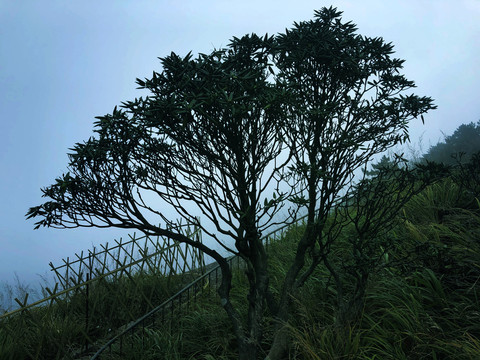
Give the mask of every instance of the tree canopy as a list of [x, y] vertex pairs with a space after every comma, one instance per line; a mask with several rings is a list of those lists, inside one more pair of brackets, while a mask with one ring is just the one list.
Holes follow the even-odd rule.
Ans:
[[[435, 107], [431, 98], [407, 93], [415, 84], [400, 73], [404, 61], [393, 57], [393, 45], [380, 38], [371, 38], [357, 34], [355, 25], [341, 20], [341, 12], [332, 7], [316, 11], [313, 20], [298, 23], [277, 36], [258, 36], [254, 34], [232, 39], [226, 48], [206, 54], [180, 56], [174, 53], [161, 59], [162, 71], [153, 73], [152, 78], [136, 81], [140, 87], [149, 90], [150, 96], [125, 102], [110, 114], [99, 117], [94, 130], [95, 136], [73, 147], [67, 173], [42, 192], [50, 200], [29, 210], [27, 218], [40, 217], [36, 225], [62, 228], [88, 226], [138, 229], [148, 234], [165, 236], [194, 246], [214, 258], [222, 269], [221, 303], [231, 320], [238, 343], [240, 359], [257, 359], [263, 339], [262, 328], [268, 311], [278, 325], [269, 348], [265, 350], [269, 359], [282, 359], [289, 344], [286, 326], [292, 296], [322, 261], [336, 277], [337, 272], [328, 252], [346, 221], [355, 223], [356, 215], [342, 213], [340, 204], [345, 204], [345, 193], [352, 197], [355, 172], [366, 166], [372, 157], [408, 139], [408, 123]], [[270, 289], [267, 254], [261, 235], [276, 222], [275, 216], [283, 205], [290, 208], [288, 221], [295, 221], [296, 209], [305, 208], [308, 215], [306, 231], [298, 243], [294, 260], [284, 280], [282, 292], [276, 296]], [[247, 314], [245, 320], [230, 300], [232, 273], [225, 258], [233, 252], [246, 261], [245, 273], [250, 289], [246, 300]], [[225, 255], [205, 244], [192, 240], [180, 232], [170, 214], [172, 210], [181, 218], [197, 225], [227, 251]], [[420, 187], [400, 181], [386, 193], [393, 200], [392, 191], [412, 193]], [[376, 226], [364, 225], [360, 228], [379, 229], [382, 221], [390, 221], [391, 210], [386, 220], [376, 215], [366, 219]]]
[[455, 130], [453, 134], [444, 137], [444, 140], [430, 147], [428, 151], [424, 154], [423, 159], [448, 164], [454, 164], [458, 161], [462, 161], [467, 162], [471, 159], [472, 155], [480, 151], [480, 120], [476, 124], [472, 122], [468, 124], [462, 124]]

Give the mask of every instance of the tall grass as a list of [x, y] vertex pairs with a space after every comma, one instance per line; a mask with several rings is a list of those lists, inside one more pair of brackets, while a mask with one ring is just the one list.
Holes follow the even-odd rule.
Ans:
[[[57, 297], [51, 305], [33, 308], [0, 320], [0, 359], [52, 359], [73, 358], [73, 354], [80, 354], [87, 344], [91, 345], [100, 339], [105, 339], [113, 335], [120, 327], [141, 316], [151, 308], [152, 303], [157, 305], [175, 293], [186, 282], [177, 275], [177, 279], [143, 272], [131, 275], [131, 279], [125, 277], [112, 280], [105, 279], [90, 285], [87, 299], [86, 289], [79, 289], [76, 293], [64, 298]], [[88, 319], [85, 309], [88, 305]]]
[[[364, 305], [359, 319], [342, 327], [336, 325], [336, 289], [325, 266], [319, 266], [292, 301], [292, 316], [288, 324], [292, 341], [289, 359], [392, 359], [480, 359], [480, 265], [479, 236], [480, 224], [478, 211], [464, 208], [461, 191], [456, 184], [447, 179], [445, 182], [431, 186], [408, 203], [401, 215], [400, 224], [387, 235], [394, 245], [385, 256], [383, 266], [369, 278]], [[177, 323], [167, 330], [159, 328], [148, 331], [142, 359], [236, 359], [236, 346], [228, 320], [215, 296], [209, 296], [198, 302], [194, 311], [179, 317]], [[269, 246], [269, 268], [274, 294], [278, 292], [304, 227], [298, 226], [289, 230], [282, 239]], [[234, 280], [233, 297], [237, 304], [242, 304], [248, 291], [242, 273], [236, 273]], [[273, 333], [273, 321], [266, 313], [264, 351], [268, 349]], [[345, 239], [341, 240], [332, 251], [340, 257], [348, 247]], [[139, 358], [134, 352], [124, 358]]]
[[[480, 210], [473, 208], [460, 187], [448, 179], [429, 188], [409, 201], [400, 215], [399, 224], [387, 236], [392, 245], [383, 259], [383, 264], [369, 277], [363, 306], [359, 318], [341, 327], [336, 323], [337, 297], [335, 286], [326, 268], [321, 264], [292, 300], [291, 317], [287, 325], [291, 335], [290, 359], [382, 359], [393, 360], [406, 359], [480, 359]], [[235, 359], [237, 346], [228, 318], [221, 307], [217, 295], [212, 292], [201, 294], [189, 310], [176, 314], [174, 323], [159, 324], [129, 338], [122, 357], [111, 355], [110, 359]], [[77, 315], [74, 309], [82, 304], [81, 293], [78, 299], [73, 298], [53, 311], [47, 312], [39, 309], [0, 325], [0, 359], [58, 358], [71, 354], [74, 347], [79, 345], [85, 324], [84, 319]], [[146, 298], [135, 296], [138, 291], [131, 282], [105, 283], [94, 289], [96, 298], [94, 306], [101, 320], [89, 325], [98, 328], [98, 337], [105, 336], [109, 330], [126, 323], [131, 317], [144, 312], [147, 302], [157, 303], [173, 290], [164, 279], [146, 274], [135, 282], [145, 290]], [[282, 239], [269, 245], [269, 270], [274, 294], [278, 293], [304, 227], [296, 226], [287, 231]], [[234, 272], [232, 301], [245, 312], [245, 299], [248, 289], [242, 269]], [[266, 353], [273, 336], [274, 322], [267, 311], [265, 321], [265, 337], [263, 346]], [[347, 239], [341, 238], [332, 250], [340, 264], [348, 248]], [[36, 316], [44, 319], [42, 327], [28, 326]], [[117, 292], [128, 294], [120, 300], [112, 296]], [[5, 332], [5, 325], [14, 330]], [[125, 309], [125, 314], [117, 312], [121, 308]], [[16, 357], [5, 357], [14, 353]]]
[[291, 327], [298, 358], [315, 359], [480, 359], [480, 231], [479, 211], [465, 206], [472, 202], [466, 201], [461, 189], [448, 179], [428, 188], [409, 202], [402, 213], [403, 223], [391, 232], [390, 236], [396, 247], [388, 254], [391, 262], [371, 278], [367, 289], [365, 305], [360, 320], [341, 330], [332, 325], [333, 303], [328, 291], [318, 291], [328, 288], [328, 281], [319, 276], [299, 294], [296, 320]]

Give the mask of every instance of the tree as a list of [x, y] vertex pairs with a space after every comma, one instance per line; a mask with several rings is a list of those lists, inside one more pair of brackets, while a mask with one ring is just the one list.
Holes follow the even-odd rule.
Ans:
[[404, 61], [392, 57], [393, 45], [380, 38], [370, 38], [356, 34], [355, 24], [341, 22], [341, 13], [332, 7], [315, 12], [315, 20], [295, 24], [294, 28], [278, 36], [275, 52], [275, 63], [278, 68], [278, 83], [290, 97], [284, 108], [289, 118], [286, 134], [293, 157], [292, 176], [296, 181], [295, 186], [301, 194], [292, 198], [298, 205], [306, 208], [308, 214], [306, 230], [297, 247], [295, 258], [286, 275], [277, 312], [278, 325], [270, 355], [272, 359], [281, 357], [285, 352], [288, 342], [288, 331], [284, 325], [288, 320], [289, 299], [322, 261], [327, 267], [331, 248], [340, 235], [343, 225], [334, 219], [341, 218], [330, 214], [338, 212], [338, 205], [342, 203], [342, 193], [350, 186], [357, 170], [365, 166], [375, 155], [383, 152], [395, 145], [408, 140], [408, 125], [411, 120], [434, 108], [432, 98], [403, 93], [414, 87], [414, 82], [407, 80], [400, 72]]
[[[238, 341], [239, 359], [256, 359], [263, 336], [264, 315], [268, 310], [277, 322], [275, 334], [267, 359], [281, 359], [288, 348], [288, 333], [284, 325], [288, 320], [291, 297], [321, 262], [325, 261], [340, 229], [339, 222], [326, 220], [336, 209], [356, 170], [366, 165], [372, 156], [408, 139], [407, 125], [409, 121], [434, 107], [430, 98], [400, 94], [415, 85], [398, 73], [403, 61], [391, 57], [393, 47], [382, 40], [356, 35], [354, 24], [341, 22], [341, 13], [332, 7], [315, 12], [315, 19], [297, 24], [291, 29], [275, 37], [251, 35], [233, 39], [226, 48], [199, 57], [171, 55], [162, 59], [163, 71], [136, 83], [151, 92], [150, 96], [127, 102], [95, 123], [96, 136], [81, 144], [77, 144], [70, 155], [69, 172], [43, 191], [43, 195], [51, 200], [30, 209], [27, 218], [42, 217], [36, 225], [62, 228], [88, 226], [137, 229], [149, 235], [159, 235], [190, 244], [214, 258], [222, 269], [222, 283], [218, 290], [222, 305], [231, 320]], [[274, 217], [287, 200], [308, 210], [307, 230], [299, 243], [280, 295], [276, 297], [271, 293], [267, 269], [268, 257], [260, 235], [275, 223]], [[245, 261], [249, 292], [246, 300], [247, 316], [244, 320], [229, 299], [232, 275], [225, 256], [205, 244], [191, 240], [175, 228], [175, 222], [165, 215], [173, 209], [182, 218], [200, 227], [228, 252], [239, 255]], [[202, 216], [202, 223], [196, 216], [198, 211]]]
[[426, 154], [422, 158], [426, 160], [438, 162], [442, 162], [446, 164], [453, 165], [459, 161], [468, 162], [474, 153], [480, 152], [480, 120], [476, 124], [472, 122], [468, 124], [462, 124], [456, 129], [452, 135], [445, 136], [444, 141], [439, 142], [435, 145], [430, 147]]
[[374, 178], [381, 174], [383, 170], [387, 170], [387, 172], [389, 172], [393, 170], [396, 170], [400, 163], [405, 163], [406, 162], [402, 162], [400, 158], [396, 156], [393, 158], [388, 157], [385, 155], [383, 155], [380, 160], [376, 163], [372, 163], [371, 166], [371, 170], [367, 170], [366, 169], [365, 174], [367, 177]]
[[[273, 224], [273, 217], [279, 210], [285, 194], [278, 192], [273, 199], [263, 199], [262, 195], [281, 180], [279, 156], [284, 146], [281, 141], [274, 86], [267, 81], [268, 51], [273, 38], [261, 38], [253, 35], [233, 40], [227, 48], [193, 59], [190, 53], [185, 58], [174, 54], [162, 59], [163, 73], [154, 72], [152, 79], [136, 80], [141, 88], [148, 89], [152, 95], [146, 98], [124, 103], [121, 110], [115, 109], [112, 114], [100, 117], [96, 125], [97, 137], [76, 145], [70, 157], [69, 172], [51, 186], [43, 190], [45, 196], [54, 200], [29, 210], [28, 217], [43, 216], [36, 226], [68, 227], [85, 226], [108, 226], [137, 229], [149, 235], [159, 235], [190, 244], [214, 258], [221, 266], [222, 280], [219, 292], [222, 304], [231, 320], [239, 343], [239, 359], [254, 359], [261, 337], [261, 326], [268, 284], [266, 252], [260, 235]], [[232, 274], [226, 258], [233, 253], [246, 260], [246, 272], [250, 285], [247, 330], [238, 312], [230, 302], [230, 294]], [[173, 209], [180, 217], [198, 226], [229, 253], [222, 255], [204, 244], [193, 241], [176, 230], [174, 222], [165, 215]], [[197, 220], [192, 204], [214, 226], [215, 231]], [[223, 241], [221, 235], [230, 240]]]
[[383, 268], [392, 265], [388, 258], [389, 251], [399, 245], [392, 240], [390, 231], [404, 220], [398, 214], [410, 199], [438, 180], [444, 179], [449, 173], [449, 168], [441, 164], [429, 162], [422, 164], [410, 164], [398, 154], [392, 160], [384, 156], [377, 164], [372, 165], [373, 171], [365, 171], [364, 176], [353, 186], [349, 187], [344, 199], [330, 219], [331, 222], [342, 229], [343, 242], [340, 246], [330, 245], [342, 252], [342, 256], [326, 255], [323, 261], [332, 276], [337, 296], [337, 324], [343, 326], [355, 320], [359, 317], [364, 306], [365, 295], [368, 281], [371, 276]]

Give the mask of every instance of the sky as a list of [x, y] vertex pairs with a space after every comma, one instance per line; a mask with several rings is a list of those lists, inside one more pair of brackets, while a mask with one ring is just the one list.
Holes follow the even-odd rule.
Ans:
[[145, 94], [136, 89], [135, 79], [149, 77], [153, 71], [162, 71], [158, 57], [168, 56], [172, 51], [179, 55], [205, 53], [228, 44], [232, 37], [254, 32], [259, 35], [279, 33], [292, 26], [293, 22], [312, 19], [315, 9], [332, 5], [343, 12], [343, 18], [357, 24], [359, 33], [368, 36], [380, 36], [395, 46], [395, 56], [406, 60], [403, 73], [417, 84], [416, 94], [434, 97], [438, 109], [425, 115], [425, 125], [419, 120], [412, 123], [410, 131], [413, 148], [425, 150], [443, 138], [441, 133], [450, 134], [461, 124], [480, 121], [480, 0], [383, 0], [321, 1], [245, 0], [241, 1], [199, 0], [68, 0], [0, 0], [0, 282], [12, 282], [16, 273], [22, 282], [30, 282], [49, 271], [48, 263], [61, 264], [61, 259], [100, 244], [127, 236], [126, 232], [114, 229], [84, 229], [62, 230], [44, 228], [33, 231], [34, 221], [24, 219], [28, 208], [43, 203], [40, 189], [49, 185], [66, 170], [69, 148], [91, 136], [95, 117], [110, 113], [115, 106]]

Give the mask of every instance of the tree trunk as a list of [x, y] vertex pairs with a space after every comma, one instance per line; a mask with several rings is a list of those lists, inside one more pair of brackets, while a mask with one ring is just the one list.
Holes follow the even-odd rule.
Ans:
[[287, 358], [287, 354], [290, 342], [290, 338], [289, 333], [287, 327], [284, 325], [278, 329], [275, 334], [274, 339], [268, 354], [265, 360], [282, 360]]
[[244, 337], [239, 343], [239, 347], [238, 360], [256, 360], [257, 358], [257, 345], [249, 340], [248, 338]]
[[247, 264], [246, 274], [249, 282], [249, 292], [247, 296], [248, 305], [247, 326], [247, 332], [244, 344], [245, 352], [249, 354], [251, 360], [256, 359], [257, 353], [260, 347], [263, 336], [263, 328], [264, 314], [266, 306], [269, 283], [269, 279], [267, 267], [267, 257], [265, 249], [260, 238], [255, 231], [250, 241], [250, 260]]
[[288, 330], [286, 327], [289, 315], [289, 308], [291, 295], [295, 286], [295, 281], [300, 271], [304, 264], [304, 255], [299, 255], [298, 250], [296, 260], [292, 265], [287, 273], [285, 278], [281, 296], [278, 307], [278, 311], [276, 315], [276, 321], [274, 337], [272, 345], [266, 359], [271, 360], [279, 360], [284, 359], [288, 350], [289, 342], [289, 337]]
[[315, 231], [315, 225], [313, 224], [314, 214], [312, 210], [312, 213], [309, 217], [309, 222], [305, 232], [298, 244], [294, 261], [290, 267], [285, 277], [278, 307], [278, 311], [276, 315], [276, 320], [277, 322], [273, 342], [266, 359], [271, 360], [281, 360], [286, 358], [290, 342], [289, 332], [286, 325], [289, 318], [289, 309], [291, 297], [298, 285], [297, 280], [302, 269], [304, 268], [307, 249], [309, 249], [314, 241]]

